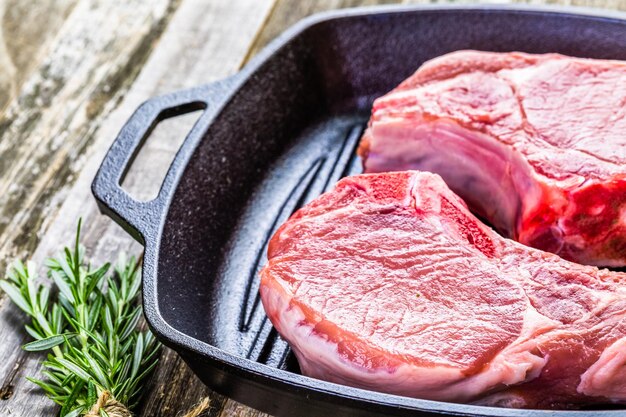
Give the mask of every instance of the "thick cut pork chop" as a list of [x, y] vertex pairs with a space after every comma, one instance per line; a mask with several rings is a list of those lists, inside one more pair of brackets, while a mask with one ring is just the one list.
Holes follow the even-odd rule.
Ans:
[[333, 189], [297, 212], [273, 235], [268, 252], [269, 261], [262, 273], [260, 295], [271, 322], [293, 348], [303, 373], [312, 377], [363, 388], [427, 399], [517, 407], [548, 408], [573, 407], [583, 404], [611, 402], [626, 403], [626, 275], [577, 264], [499, 236], [475, 218], [438, 175], [413, 171], [367, 174], [344, 179]]
[[626, 62], [573, 58], [555, 54], [539, 55], [461, 51], [437, 58], [426, 63], [393, 91], [375, 101], [370, 122], [359, 149], [367, 173], [414, 169], [435, 172], [478, 213], [506, 235], [528, 245], [556, 253], [568, 259], [587, 264], [611, 266], [626, 266]]

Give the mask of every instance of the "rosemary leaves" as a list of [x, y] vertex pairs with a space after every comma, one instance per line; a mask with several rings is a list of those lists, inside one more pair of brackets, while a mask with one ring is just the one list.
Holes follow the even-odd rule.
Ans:
[[24, 328], [35, 340], [23, 346], [26, 351], [50, 351], [43, 363], [43, 379], [28, 378], [43, 389], [49, 398], [61, 406], [61, 417], [92, 416], [126, 416], [136, 406], [141, 394], [142, 382], [156, 365], [160, 345], [149, 331], [141, 331], [138, 327], [141, 317], [141, 307], [138, 300], [140, 285], [139, 264], [135, 258], [127, 259], [122, 255], [112, 270], [109, 263], [97, 268], [85, 263], [84, 249], [80, 244], [80, 220], [73, 249], [66, 247], [62, 253], [46, 262], [47, 274], [57, 289], [53, 298], [48, 287], [36, 283], [36, 266], [31, 262], [24, 264], [18, 260], [9, 267], [6, 278], [0, 281], [0, 287], [19, 308], [29, 316], [31, 322]]

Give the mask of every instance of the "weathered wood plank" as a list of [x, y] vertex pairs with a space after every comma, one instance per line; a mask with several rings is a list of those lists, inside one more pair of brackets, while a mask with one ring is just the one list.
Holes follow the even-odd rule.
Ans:
[[11, 103], [2, 117], [0, 130], [0, 263], [10, 255], [21, 255], [34, 249], [38, 239], [32, 231], [37, 230], [44, 211], [49, 209], [52, 195], [75, 175], [71, 162], [77, 159], [93, 139], [93, 133], [101, 122], [102, 114], [109, 113], [114, 103], [113, 98], [131, 82], [150, 50], [150, 45], [162, 30], [163, 23], [174, 5], [169, 0], [101, 1], [84, 0], [77, 4], [59, 32], [49, 52], [37, 70], [24, 85], [21, 94]]
[[0, 2], [0, 11], [2, 32], [0, 30], [0, 110], [4, 108], [11, 98], [19, 91], [22, 84], [33, 72], [55, 38], [56, 34], [76, 3], [76, 0], [39, 0], [37, 6], [33, 7], [31, 3], [18, 0], [8, 0]]
[[[9, 104], [0, 124], [0, 264], [4, 265], [9, 257], [23, 255], [34, 250], [46, 225], [63, 200], [63, 196], [84, 160], [79, 159], [93, 140], [93, 134], [115, 104], [115, 99], [133, 80], [147, 57], [152, 42], [157, 39], [177, 2], [168, 0], [101, 1], [81, 0], [74, 7], [68, 1], [63, 12], [56, 14], [59, 19], [71, 9], [61, 26], [57, 21], [50, 30], [40, 32], [51, 37], [45, 56], [36, 66], [38, 48], [24, 48], [32, 61], [15, 60], [22, 76], [33, 72], [23, 83], [21, 91]], [[36, 374], [38, 357], [26, 354], [19, 347], [26, 339], [21, 327], [23, 316], [0, 294], [0, 384], [3, 399], [0, 403], [0, 415], [43, 415], [52, 413], [49, 401], [41, 396], [23, 376]], [[9, 41], [5, 30], [5, 42], [18, 54], [20, 42], [25, 42], [29, 31], [38, 32], [35, 27], [22, 31], [23, 39], [18, 36]], [[46, 12], [47, 3], [42, 1], [43, 17], [34, 12], [24, 20], [25, 24], [41, 24]], [[32, 42], [41, 42], [41, 33], [34, 33]], [[18, 76], [14, 84], [20, 84]], [[38, 6], [29, 4], [33, 10]]]
[[[38, 242], [33, 259], [40, 261], [71, 239], [79, 215], [84, 218], [83, 240], [93, 261], [111, 259], [120, 249], [139, 254], [140, 248], [128, 235], [107, 218], [99, 215], [90, 192], [90, 183], [106, 151], [122, 125], [142, 101], [162, 93], [223, 78], [237, 70], [265, 16], [271, 8], [272, 1], [240, 0], [186, 0], [179, 7], [153, 53], [119, 106], [94, 132], [92, 144], [85, 148], [81, 157], [72, 160], [72, 170], [82, 169], [73, 187], [53, 197], [54, 203], [63, 203], [60, 209], [49, 210], [45, 222], [36, 228], [31, 226], [30, 230], [37, 230], [42, 239]], [[151, 382], [140, 415], [153, 416], [175, 416], [182, 410], [190, 408], [209, 392], [193, 375], [179, 357], [166, 349], [161, 358], [161, 363]], [[47, 404], [23, 377], [37, 373], [37, 365], [29, 354], [13, 380], [14, 394], [8, 402], [13, 411], [32, 410], [32, 401], [37, 400]], [[175, 141], [161, 140], [149, 140], [142, 153], [148, 165], [166, 167], [172, 154], [176, 149]], [[130, 175], [124, 185], [133, 192], [144, 190], [155, 177], [145, 174], [148, 168], [139, 161], [134, 168], [138, 175]], [[214, 412], [221, 410], [221, 402], [218, 396], [212, 395]], [[0, 305], [12, 315], [16, 315], [15, 308]], [[16, 324], [11, 330], [25, 337]], [[111, 102], [103, 101], [104, 106], [110, 106]], [[0, 401], [0, 414], [4, 405]], [[184, 133], [175, 131], [168, 135]]]

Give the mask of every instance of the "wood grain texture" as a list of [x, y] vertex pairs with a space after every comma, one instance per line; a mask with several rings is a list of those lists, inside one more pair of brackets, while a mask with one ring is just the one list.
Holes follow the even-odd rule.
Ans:
[[1, 110], [20, 89], [24, 81], [28, 79], [40, 62], [45, 56], [55, 39], [58, 32], [77, 2], [77, 0], [38, 0], [37, 7], [32, 7], [32, 3], [19, 0], [5, 0], [0, 2], [0, 14], [2, 21], [0, 36], [0, 79], [5, 74], [9, 75], [7, 88], [0, 88], [0, 108]]
[[[169, 0], [127, 0], [105, 1], [82, 0], [73, 5], [66, 2], [65, 7], [49, 13], [53, 18], [48, 29], [22, 28], [21, 24], [43, 26], [46, 20], [29, 9], [11, 19], [11, 32], [19, 36], [9, 38], [3, 30], [6, 50], [19, 54], [19, 44], [30, 36], [35, 44], [42, 42], [41, 34], [51, 37], [38, 47], [24, 48], [30, 61], [14, 60], [16, 68], [21, 68], [14, 78], [14, 85], [20, 85], [21, 77], [25, 77], [19, 93], [10, 101], [0, 120], [0, 263], [3, 269], [8, 259], [14, 256], [22, 257], [35, 250], [42, 235], [59, 207], [82, 163], [81, 159], [93, 141], [94, 133], [114, 106], [116, 100], [132, 82], [147, 57], [148, 47], [160, 34], [176, 3]], [[24, 317], [0, 294], [0, 388], [0, 415], [52, 415], [52, 406], [24, 377], [37, 374], [39, 356], [26, 354], [19, 347], [27, 339], [20, 325]], [[37, 63], [41, 47], [47, 51]], [[5, 9], [4, 13], [17, 13], [16, 9]]]
[[[32, 257], [39, 263], [58, 249], [60, 245], [70, 241], [80, 215], [84, 219], [83, 242], [88, 249], [88, 255], [95, 262], [113, 259], [120, 250], [137, 254], [142, 249], [125, 232], [107, 218], [99, 214], [90, 192], [90, 183], [107, 149], [123, 124], [142, 101], [156, 95], [222, 78], [237, 71], [271, 6], [271, 1], [245, 0], [185, 0], [176, 10], [166, 31], [159, 39], [158, 46], [142, 67], [143, 69], [116, 109], [94, 128], [92, 141], [73, 162], [73, 170], [80, 173], [71, 188], [55, 193], [54, 201], [63, 205], [47, 212], [43, 223], [35, 230], [42, 238], [37, 241]], [[176, 416], [182, 411], [190, 408], [209, 392], [176, 354], [166, 348], [161, 356], [161, 363], [148, 385], [148, 391], [138, 415], [153, 416]], [[164, 130], [161, 140], [149, 140], [142, 152], [143, 167], [139, 159], [134, 167], [137, 174], [129, 176], [124, 184], [133, 194], [140, 194], [154, 178], [146, 174], [152, 166], [166, 167], [177, 148], [176, 141], [167, 140], [172, 134], [180, 135], [184, 132]], [[33, 408], [29, 402], [37, 401], [43, 405], [49, 402], [23, 377], [36, 374], [38, 370], [37, 357], [32, 355], [19, 355], [25, 362], [18, 365], [11, 381], [13, 393], [8, 400], [0, 401], [0, 416], [5, 409], [19, 415]], [[6, 311], [6, 320], [0, 315], [0, 328], [14, 333], [14, 349], [27, 338], [19, 327], [20, 313], [5, 300], [0, 306], [0, 313]], [[220, 412], [223, 402], [218, 395], [211, 394], [213, 415]], [[53, 415], [56, 409], [39, 407], [37, 411], [42, 415]], [[9, 375], [9, 370], [1, 370], [0, 376]], [[121, 98], [117, 97], [106, 103], [111, 105]]]
[[[0, 109], [5, 108], [0, 119], [0, 269], [9, 257], [30, 255], [38, 263], [71, 240], [79, 215], [84, 218], [83, 241], [93, 262], [113, 259], [120, 250], [139, 254], [142, 248], [108, 218], [99, 215], [90, 193], [90, 183], [105, 153], [119, 129], [141, 102], [155, 95], [220, 79], [235, 72], [272, 39], [293, 23], [312, 13], [336, 8], [399, 2], [380, 0], [114, 0], [38, 0], [35, 5], [19, 0], [0, 0], [0, 14], [3, 18], [0, 36]], [[21, 329], [23, 316], [0, 293], [0, 400], [0, 416], [53, 416], [57, 411], [24, 377], [37, 374], [39, 356], [22, 354], [18, 346], [28, 338]], [[164, 348], [159, 366], [147, 386], [147, 393], [137, 413], [141, 416], [180, 416], [207, 395], [211, 397], [211, 407], [203, 416], [266, 416], [261, 413], [209, 391], [174, 352]], [[184, 133], [174, 122], [147, 142], [124, 185], [136, 196], [147, 198], [146, 190], [167, 167]], [[545, 3], [626, 9], [626, 0], [530, 0], [523, 3]], [[408, 0], [403, 3], [434, 3]]]

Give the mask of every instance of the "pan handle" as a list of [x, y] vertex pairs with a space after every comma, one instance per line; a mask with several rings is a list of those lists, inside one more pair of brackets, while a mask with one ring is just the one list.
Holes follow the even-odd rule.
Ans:
[[[107, 215], [124, 228], [130, 235], [143, 244], [157, 233], [168, 202], [168, 197], [183, 171], [191, 154], [204, 135], [217, 110], [228, 99], [237, 75], [214, 83], [153, 98], [141, 104], [121, 130], [108, 151], [92, 183], [92, 192], [102, 213]], [[120, 185], [144, 143], [158, 123], [166, 119], [199, 110], [204, 111], [183, 142], [166, 174], [156, 198], [146, 202], [135, 200]]]

